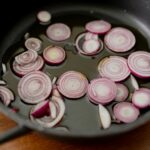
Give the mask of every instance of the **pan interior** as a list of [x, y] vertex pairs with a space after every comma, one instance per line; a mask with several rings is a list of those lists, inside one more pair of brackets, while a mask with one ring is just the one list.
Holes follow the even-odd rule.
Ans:
[[[49, 10], [52, 14], [52, 19], [51, 23], [60, 22], [67, 24], [71, 28], [72, 32], [71, 38], [63, 42], [56, 42], [52, 41], [47, 38], [45, 33], [47, 26], [41, 26], [36, 20], [30, 27], [22, 29], [24, 30], [19, 33], [23, 36], [17, 40], [18, 42], [14, 44], [12, 43], [5, 53], [3, 57], [3, 61], [7, 66], [8, 72], [1, 76], [8, 83], [8, 87], [15, 93], [16, 99], [11, 105], [20, 109], [17, 115], [24, 119], [29, 119], [29, 113], [33, 105], [25, 104], [19, 97], [17, 91], [17, 85], [20, 78], [15, 75], [12, 71], [11, 66], [13, 60], [15, 56], [21, 52], [25, 51], [24, 42], [24, 33], [29, 32], [31, 37], [36, 37], [40, 38], [43, 42], [42, 50], [38, 52], [41, 56], [44, 48], [50, 45], [55, 45], [60, 46], [65, 48], [67, 54], [67, 58], [65, 62], [61, 65], [57, 66], [52, 66], [46, 65], [43, 69], [44, 72], [49, 74], [52, 79], [54, 76], [58, 77], [64, 72], [69, 70], [73, 70], [81, 72], [86, 75], [89, 81], [99, 76], [97, 69], [97, 65], [100, 60], [107, 56], [115, 55], [122, 56], [127, 58], [130, 53], [137, 50], [143, 50], [148, 51], [149, 49], [150, 42], [148, 39], [150, 35], [148, 35], [147, 28], [138, 20], [134, 16], [130, 15], [125, 11], [121, 10], [106, 8], [85, 8], [83, 9], [77, 8], [71, 11], [66, 9], [54, 9], [56, 10], [50, 9]], [[136, 38], [136, 45], [133, 50], [122, 54], [114, 53], [104, 48], [104, 50], [97, 55], [93, 57], [89, 57], [78, 54], [73, 44], [78, 34], [85, 31], [84, 27], [87, 22], [95, 19], [101, 19], [106, 20], [111, 23], [113, 27], [119, 26], [128, 28], [135, 34]], [[129, 126], [130, 125], [112, 123], [111, 127], [105, 131], [101, 128], [101, 124], [99, 118], [98, 110], [98, 106], [90, 103], [86, 95], [81, 98], [76, 100], [72, 100], [64, 98], [66, 109], [65, 115], [61, 122], [56, 128], [61, 127], [69, 132], [69, 134], [74, 134], [81, 135], [87, 133], [92, 135], [94, 134], [99, 135], [103, 132], [107, 132], [113, 130], [120, 130]], [[137, 79], [141, 87], [146, 87], [150, 88], [150, 81]], [[132, 93], [133, 89], [130, 82], [129, 78], [123, 82], [129, 89], [130, 93]], [[105, 106], [112, 112], [112, 106], [116, 103], [112, 101], [112, 103]], [[143, 111], [141, 111], [141, 118], [150, 111], [146, 109]], [[35, 19], [36, 15], [32, 15], [34, 21]], [[26, 22], [33, 20], [27, 18]], [[139, 121], [138, 120], [132, 124], [134, 125]], [[60, 130], [60, 132], [64, 132], [64, 130]], [[130, 101], [130, 98], [127, 99]], [[103, 39], [103, 35], [101, 38]]]

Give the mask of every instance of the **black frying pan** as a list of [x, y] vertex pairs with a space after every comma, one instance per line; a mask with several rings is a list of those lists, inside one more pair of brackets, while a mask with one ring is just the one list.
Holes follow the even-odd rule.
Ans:
[[[0, 6], [5, 8], [6, 6], [10, 13], [8, 14], [1, 13], [1, 29], [0, 54], [0, 60], [9, 65], [13, 56], [17, 53], [16, 46], [21, 43], [23, 35], [28, 31], [32, 31], [32, 34], [36, 36], [38, 35], [39, 31], [43, 32], [45, 30], [40, 26], [36, 26], [36, 16], [37, 11], [44, 8], [51, 12], [55, 22], [65, 22], [71, 26], [78, 25], [84, 25], [88, 21], [96, 19], [101, 18], [108, 20], [115, 26], [123, 26], [128, 28], [132, 30], [135, 34], [137, 39], [136, 49], [149, 49], [150, 39], [150, 18], [148, 14], [150, 13], [150, 2], [147, 0], [136, 0], [128, 1], [124, 0], [120, 1], [114, 1], [102, 0], [97, 3], [93, 1], [90, 3], [72, 3], [72, 4], [56, 2], [42, 3], [45, 1], [39, 2], [33, 0], [28, 2], [27, 1], [21, 2], [17, 5], [11, 8], [11, 4], [3, 6]], [[24, 104], [16, 95], [16, 101], [12, 103], [12, 105], [20, 108], [20, 110], [17, 114], [11, 113], [11, 111], [0, 102], [0, 108], [2, 112], [12, 119], [18, 123], [18, 126], [10, 130], [3, 134], [0, 134], [0, 140], [1, 142], [14, 136], [25, 132], [29, 129], [32, 129], [47, 135], [51, 137], [55, 137], [67, 139], [86, 139], [110, 137], [116, 135], [129, 131], [138, 127], [142, 125], [149, 120], [150, 116], [150, 111], [147, 110], [141, 113], [141, 115], [139, 119], [133, 123], [129, 124], [112, 124], [110, 128], [106, 130], [102, 130], [99, 126], [98, 119], [98, 110], [97, 106], [92, 104], [84, 97], [79, 100], [71, 101], [73, 100], [65, 100], [66, 108], [67, 108], [66, 112], [65, 117], [61, 123], [60, 122], [60, 127], [67, 128], [68, 131], [63, 130], [55, 128], [49, 129], [44, 128], [38, 125], [33, 124], [29, 119], [29, 112], [32, 106]], [[84, 73], [91, 79], [97, 76], [96, 69], [96, 65], [99, 60], [108, 55], [111, 55], [106, 52], [100, 54], [98, 59], [96, 58], [91, 64], [89, 59], [84, 59], [87, 60], [83, 63], [83, 58], [79, 57], [75, 52], [74, 48], [70, 47], [66, 47], [68, 55], [70, 56], [69, 63], [66, 68], [62, 66], [57, 69], [50, 69], [51, 74], [58, 76], [66, 70], [70, 69], [79, 71]], [[8, 83], [10, 88], [16, 93], [16, 87], [18, 80], [8, 68], [8, 73], [3, 77]], [[140, 83], [143, 83], [150, 87], [149, 81], [143, 82], [141, 79]], [[44, 46], [48, 45], [48, 41], [42, 39], [44, 42]], [[126, 83], [131, 91], [129, 79]], [[79, 30], [75, 31], [74, 36], [80, 32], [80, 28]], [[111, 106], [107, 109], [111, 110]], [[70, 53], [71, 50], [75, 53]]]

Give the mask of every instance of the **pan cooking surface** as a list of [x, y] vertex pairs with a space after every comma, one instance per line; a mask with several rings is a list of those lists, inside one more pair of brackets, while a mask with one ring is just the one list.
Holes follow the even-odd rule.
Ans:
[[[17, 85], [20, 78], [15, 75], [10, 68], [15, 55], [16, 55], [25, 50], [24, 43], [24, 33], [29, 32], [31, 37], [37, 37], [43, 41], [43, 46], [41, 51], [39, 51], [39, 54], [42, 54], [42, 50], [49, 45], [55, 45], [60, 46], [65, 48], [67, 53], [67, 58], [64, 63], [58, 66], [51, 66], [45, 65], [43, 71], [51, 76], [51, 80], [54, 76], [59, 77], [63, 73], [69, 70], [73, 70], [78, 71], [86, 75], [89, 81], [99, 76], [97, 69], [98, 62], [107, 56], [116, 55], [126, 57], [132, 52], [132, 50], [128, 52], [121, 54], [111, 52], [105, 48], [104, 50], [97, 55], [93, 57], [89, 57], [78, 54], [73, 44], [78, 34], [85, 31], [84, 26], [87, 22], [97, 19], [103, 19], [111, 23], [113, 27], [119, 26], [128, 28], [134, 33], [137, 41], [134, 50], [149, 50], [148, 44], [150, 44], [147, 39], [149, 35], [146, 33], [146, 29], [142, 27], [140, 22], [138, 25], [138, 22], [134, 17], [130, 16], [124, 11], [119, 11], [111, 9], [106, 8], [92, 9], [87, 8], [87, 9], [81, 11], [77, 9], [72, 11], [68, 10], [65, 11], [57, 9], [54, 11], [50, 9], [49, 11], [52, 13], [52, 23], [59, 22], [65, 23], [72, 29], [72, 33], [71, 38], [63, 42], [56, 42], [52, 41], [47, 38], [45, 33], [47, 26], [43, 26], [36, 22], [29, 28], [23, 30], [26, 32], [21, 32], [22, 38], [18, 40], [18, 42], [9, 47], [3, 58], [3, 63], [7, 64], [8, 72], [1, 77], [8, 83], [8, 87], [15, 93], [16, 99], [11, 105], [21, 109], [18, 113], [19, 116], [25, 119], [29, 119], [29, 113], [33, 105], [27, 104], [20, 100], [18, 96], [17, 89]], [[99, 135], [103, 132], [107, 132], [113, 130], [117, 131], [131, 125], [125, 124], [118, 124], [112, 123], [111, 127], [105, 131], [101, 128], [101, 124], [99, 120], [98, 106], [90, 103], [86, 95], [80, 99], [74, 100], [70, 100], [65, 98], [66, 111], [64, 117], [58, 126], [63, 128], [59, 132], [69, 132], [69, 134], [74, 134], [81, 135], [85, 133]], [[150, 84], [147, 80], [143, 81], [138, 79], [138, 81], [141, 87], [146, 87], [150, 88]], [[134, 92], [133, 91], [129, 78], [123, 82], [129, 89], [130, 93]], [[116, 102], [112, 102], [111, 104], [106, 105], [110, 112], [112, 111], [112, 107]], [[145, 115], [149, 110], [145, 109], [141, 112], [141, 116]], [[62, 130], [66, 128], [68, 130]], [[128, 97], [128, 102], [130, 99]]]

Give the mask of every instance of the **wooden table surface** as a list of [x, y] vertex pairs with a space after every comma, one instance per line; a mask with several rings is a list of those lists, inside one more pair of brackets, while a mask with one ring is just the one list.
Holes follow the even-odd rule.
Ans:
[[[102, 142], [100, 139], [99, 141], [95, 143], [91, 142], [86, 142], [81, 144], [77, 143], [67, 143], [54, 139], [50, 139], [37, 133], [33, 131], [30, 132], [24, 135], [5, 143], [0, 145], [0, 150], [95, 150], [115, 150], [119, 149], [124, 150], [150, 150], [150, 122], [145, 125], [127, 134], [122, 135], [121, 137], [113, 139], [109, 139], [108, 141]], [[4, 131], [11, 127], [15, 126], [15, 123], [4, 116], [5, 115], [0, 114], [0, 132]]]

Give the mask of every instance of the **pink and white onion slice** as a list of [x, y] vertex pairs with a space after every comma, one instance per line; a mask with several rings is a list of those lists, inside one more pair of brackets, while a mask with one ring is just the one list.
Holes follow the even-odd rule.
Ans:
[[130, 75], [130, 77], [131, 83], [133, 87], [135, 90], [139, 90], [139, 85], [137, 81], [133, 75]]
[[66, 55], [65, 51], [62, 47], [54, 46], [49, 46], [45, 48], [43, 52], [43, 56], [47, 63], [52, 64], [58, 64], [62, 63], [65, 59]]
[[25, 42], [25, 47], [29, 50], [37, 51], [41, 50], [42, 45], [42, 41], [40, 39], [33, 37], [28, 38]]
[[138, 51], [131, 53], [128, 58], [128, 64], [129, 68], [134, 75], [140, 78], [150, 78], [150, 53], [145, 51]]
[[122, 122], [126, 123], [130, 123], [136, 121], [134, 120], [138, 120], [137, 119], [140, 114], [139, 109], [135, 107], [132, 103], [126, 102], [121, 102], [117, 104], [116, 104], [113, 109], [114, 115], [116, 119]]
[[44, 64], [44, 61], [42, 57], [40, 56], [38, 56], [37, 60], [28, 64], [24, 65], [19, 65], [15, 60], [13, 63], [13, 71], [17, 74], [15, 75], [22, 76], [32, 71], [34, 71], [41, 70]]
[[14, 96], [13, 92], [9, 89], [3, 86], [0, 86], [0, 99], [3, 103], [4, 105], [8, 106], [11, 102], [12, 101], [14, 100]]
[[76, 99], [74, 98], [79, 98], [83, 96], [84, 96], [87, 91], [88, 81], [86, 77], [81, 73], [76, 71], [66, 71], [68, 72], [63, 73], [58, 80], [57, 85], [59, 86], [57, 86], [60, 93], [65, 96], [69, 98]]
[[[81, 33], [81, 34], [77, 36], [75, 43], [76, 48], [78, 51], [80, 53], [84, 55], [90, 56], [98, 54], [101, 50], [102, 52], [103, 47], [103, 43], [99, 38], [98, 40], [94, 39], [85, 40], [85, 37], [87, 33]], [[91, 43], [94, 43], [94, 47], [93, 44], [91, 46], [90, 45]], [[94, 50], [90, 50], [90, 46], [93, 49]], [[86, 47], [84, 46], [85, 44], [86, 46]]]
[[50, 94], [52, 89], [52, 84], [50, 78], [44, 73], [40, 71], [34, 71], [32, 72], [31, 72], [27, 74], [21, 78], [18, 84], [18, 93], [21, 99], [25, 102], [31, 104], [35, 104], [45, 100]]
[[94, 21], [88, 22], [85, 27], [86, 29], [87, 30], [92, 33], [101, 34], [103, 34], [107, 32], [111, 29], [111, 24], [106, 21], [102, 20], [96, 20]]
[[45, 10], [41, 10], [43, 11], [39, 11], [37, 15], [37, 19], [39, 20], [41, 24], [45, 24], [49, 23], [52, 17], [50, 13], [47, 11]]
[[116, 84], [117, 86], [117, 94], [115, 100], [115, 101], [122, 102], [120, 101], [125, 101], [127, 98], [129, 94], [128, 88], [123, 84], [118, 83]]
[[[38, 119], [39, 118], [34, 118], [31, 114], [30, 116], [31, 120], [39, 124], [44, 127], [48, 128], [52, 128], [53, 127], [59, 123], [63, 117], [65, 112], [65, 105], [62, 99], [61, 99], [57, 97], [53, 96], [51, 99], [52, 101], [55, 105], [57, 109], [57, 113], [55, 118], [50, 115], [51, 116], [43, 116], [45, 117]], [[32, 109], [30, 115], [32, 112], [32, 110], [33, 112], [35, 108]]]
[[85, 40], [91, 40], [89, 39], [99, 40], [98, 34], [90, 33], [92, 32], [87, 32], [85, 35]]
[[109, 111], [102, 105], [100, 104], [98, 105], [99, 109], [99, 114], [101, 123], [103, 128], [106, 129], [110, 127], [111, 123], [111, 117]]
[[135, 91], [133, 94], [132, 99], [132, 103], [137, 107], [143, 109], [141, 108], [145, 108], [149, 106], [150, 106], [150, 89], [144, 88], [140, 88], [140, 89]]
[[88, 92], [89, 100], [97, 104], [106, 104], [114, 100], [116, 96], [117, 92], [117, 87], [115, 83], [111, 80], [106, 78], [100, 78], [92, 80], [88, 87]]
[[54, 119], [57, 117], [57, 107], [53, 101], [51, 101], [49, 102], [50, 114], [51, 118]]
[[116, 27], [112, 29], [105, 35], [104, 40], [105, 43], [107, 47], [111, 50], [115, 52], [124, 52], [128, 51], [133, 48], [133, 47], [135, 44], [136, 40], [134, 34], [129, 30], [125, 28], [121, 27]]
[[15, 57], [15, 62], [16, 60], [17, 64], [21, 65], [25, 65], [30, 63], [35, 62], [38, 57], [38, 56], [37, 52], [32, 50], [27, 50], [29, 51], [26, 51], [20, 54]]
[[60, 23], [56, 23], [51, 25], [47, 28], [46, 33], [48, 37], [49, 38], [54, 41], [59, 41], [57, 42], [62, 41], [63, 41], [69, 38], [70, 38], [71, 34], [71, 30], [70, 30], [69, 26], [65, 25], [67, 24]]
[[125, 58], [118, 56], [109, 56], [111, 57], [107, 57], [101, 60], [98, 66], [98, 70], [99, 72], [102, 77], [106, 77], [109, 78], [114, 81], [117, 82], [121, 81], [125, 79], [130, 75], [130, 71], [127, 64], [127, 60]]

